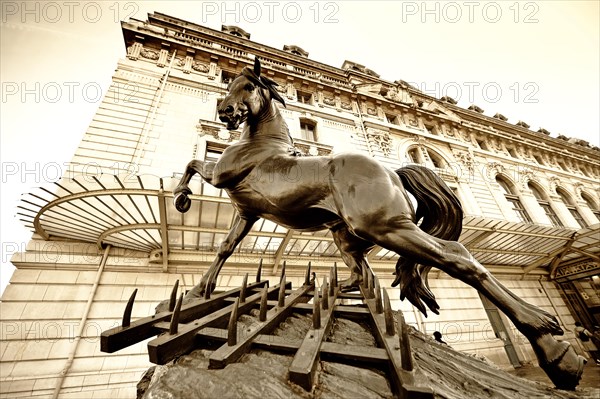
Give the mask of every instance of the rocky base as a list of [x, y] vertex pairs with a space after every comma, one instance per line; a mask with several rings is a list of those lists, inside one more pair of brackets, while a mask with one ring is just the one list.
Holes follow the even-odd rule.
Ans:
[[[138, 398], [152, 399], [165, 398], [283, 398], [344, 398], [394, 398], [385, 370], [374, 367], [364, 368], [323, 361], [318, 365], [317, 382], [311, 393], [287, 381], [287, 372], [293, 356], [261, 350], [252, 350], [237, 362], [222, 369], [208, 369], [211, 350], [201, 349], [188, 354], [165, 366], [156, 366], [148, 370], [138, 385]], [[447, 346], [438, 343], [414, 329], [410, 329], [411, 347], [416, 366], [415, 380], [433, 389], [437, 397], [451, 399], [476, 398], [509, 398], [513, 399], [550, 398], [596, 398], [600, 390], [583, 389], [579, 388], [575, 391], [562, 391], [540, 383], [528, 381], [505, 372], [485, 360], [458, 352]], [[367, 327], [351, 320], [337, 319], [328, 340], [339, 344], [369, 346], [375, 346], [375, 341]], [[293, 339], [303, 338], [312, 321], [308, 316], [295, 315], [287, 319], [273, 334]], [[239, 323], [250, 325], [256, 320], [255, 314], [240, 316]]]

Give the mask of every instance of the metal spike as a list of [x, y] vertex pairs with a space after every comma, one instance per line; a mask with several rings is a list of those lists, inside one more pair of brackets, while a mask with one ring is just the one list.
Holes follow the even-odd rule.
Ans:
[[311, 278], [310, 280], [311, 272], [311, 261], [309, 261], [308, 264], [306, 272], [305, 277], [304, 285], [308, 285], [307, 286], [311, 284]]
[[324, 310], [327, 310], [329, 305], [328, 285], [327, 278], [323, 276], [323, 284], [321, 288], [322, 290], [322, 295], [321, 293], [322, 299], [322, 306]]
[[401, 364], [403, 369], [407, 371], [412, 371], [414, 367], [413, 364], [412, 354], [410, 348], [410, 343], [408, 333], [408, 326], [406, 323], [402, 312], [399, 312], [398, 319], [399, 342], [401, 354]]
[[337, 262], [334, 262], [334, 278], [333, 283], [335, 287], [338, 287], [338, 277]]
[[386, 289], [384, 287], [383, 292], [384, 317], [385, 318], [386, 332], [387, 335], [392, 336], [395, 334], [395, 329], [393, 315], [390, 302], [389, 296]]
[[367, 274], [366, 267], [363, 267], [362, 270], [362, 283], [363, 287], [366, 287], [367, 285]]
[[138, 289], [136, 287], [133, 292], [128, 301], [126, 305], [122, 320], [122, 327], [129, 327], [131, 318], [132, 309]]
[[246, 273], [243, 279], [242, 285], [241, 287], [240, 294], [239, 299], [240, 297], [240, 303], [244, 303], [246, 298], [247, 283], [248, 277], [248, 273]]
[[174, 285], [170, 296], [169, 305], [169, 311], [173, 311], [175, 307], [177, 296], [177, 292], [179, 283], [179, 279], [177, 279]]
[[334, 281], [334, 272], [332, 267], [330, 270], [329, 282], [330, 281], [328, 288], [329, 288], [329, 296], [332, 297], [333, 297], [335, 288], [333, 281]]
[[285, 274], [283, 274], [281, 280], [278, 297], [278, 307], [284, 307], [285, 305], [285, 292], [286, 278]]
[[172, 335], [177, 334], [179, 321], [180, 312], [183, 300], [183, 294], [182, 292], [177, 302], [172, 315], [170, 324], [169, 329], [169, 334]]
[[286, 261], [283, 261], [283, 263], [281, 271], [280, 283], [282, 282], [284, 277], [286, 273]]
[[382, 302], [381, 289], [378, 278], [376, 276], [375, 278], [375, 284], [374, 293], [376, 312], [377, 314], [381, 314], [383, 311], [383, 306]]
[[320, 329], [321, 327], [321, 320], [320, 311], [319, 296], [318, 291], [315, 287], [314, 293], [313, 304], [313, 329]]
[[367, 291], [369, 295], [370, 298], [373, 298], [374, 294], [373, 290], [374, 286], [373, 281], [373, 273], [370, 272], [372, 271], [368, 271], [367, 276], [368, 274], [367, 283]]
[[239, 298], [236, 298], [233, 307], [230, 317], [228, 325], [228, 333], [227, 340], [228, 346], [232, 346], [237, 344], [237, 319], [239, 303]]
[[259, 321], [264, 322], [266, 319], [267, 308], [268, 292], [268, 288], [269, 287], [265, 286], [262, 291], [259, 314]]
[[261, 280], [262, 267], [263, 263], [263, 259], [261, 258], [259, 262], [259, 263], [256, 276], [256, 282], [260, 282]]

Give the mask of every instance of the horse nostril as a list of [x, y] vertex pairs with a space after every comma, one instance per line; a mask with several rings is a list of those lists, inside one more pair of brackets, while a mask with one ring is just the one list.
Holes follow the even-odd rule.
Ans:
[[224, 112], [227, 114], [232, 114], [234, 110], [233, 106], [229, 105], [225, 108]]

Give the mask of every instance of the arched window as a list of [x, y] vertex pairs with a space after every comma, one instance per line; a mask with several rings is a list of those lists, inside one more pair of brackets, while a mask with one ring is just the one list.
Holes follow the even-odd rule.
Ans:
[[542, 208], [553, 226], [558, 227], [564, 227], [563, 223], [560, 220], [551, 206], [547, 198], [543, 195], [541, 190], [531, 183], [528, 183], [528, 187], [532, 192], [541, 208]]
[[442, 157], [437, 153], [436, 152], [431, 150], [427, 150], [427, 152], [432, 163], [435, 168], [442, 169], [442, 170], [446, 169], [446, 163], [443, 157]]
[[513, 210], [520, 221], [526, 223], [532, 223], [532, 220], [523, 206], [519, 198], [518, 193], [514, 190], [512, 186], [508, 181], [501, 177], [497, 175], [496, 181], [501, 188], [507, 201], [511, 204]]
[[590, 197], [586, 192], [582, 193], [582, 197], [594, 214], [599, 221], [600, 221], [600, 210], [598, 206], [591, 196]]
[[563, 188], [557, 188], [556, 192], [561, 198], [563, 202], [571, 214], [580, 226], [582, 229], [588, 226], [579, 212], [576, 207], [576, 205], [571, 196], [566, 193]]
[[412, 147], [407, 151], [407, 155], [409, 162], [413, 163], [420, 164], [422, 163], [422, 159], [420, 151], [418, 147]]

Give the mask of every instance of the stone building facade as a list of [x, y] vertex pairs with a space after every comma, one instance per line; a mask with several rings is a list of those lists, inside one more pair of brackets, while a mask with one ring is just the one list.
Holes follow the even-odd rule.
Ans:
[[[460, 198], [466, 214], [461, 242], [516, 295], [557, 315], [568, 339], [580, 350], [572, 329], [575, 319], [589, 325], [600, 324], [598, 291], [600, 199], [597, 181], [600, 177], [599, 150], [580, 140], [550, 137], [546, 129], [535, 130], [522, 121], [514, 124], [498, 113], [490, 118], [475, 104], [464, 110], [451, 98], [435, 99], [402, 81], [388, 82], [365, 66], [347, 60], [340, 69], [314, 61], [304, 49], [290, 43], [281, 50], [251, 41], [249, 33], [230, 25], [218, 31], [155, 12], [146, 21], [132, 20], [122, 23], [126, 54], [118, 63], [110, 88], [74, 155], [68, 175], [60, 183], [26, 195], [18, 214], [35, 232], [25, 251], [12, 257], [16, 270], [1, 301], [0, 397], [38, 396], [83, 397], [132, 397], [141, 374], [150, 366], [144, 342], [110, 355], [100, 352], [99, 333], [119, 324], [126, 301], [135, 287], [139, 290], [132, 317], [152, 315], [156, 304], [167, 297], [176, 279], [183, 289], [191, 289], [211, 262], [235, 215], [224, 193], [195, 179], [192, 211], [182, 216], [172, 206], [172, 190], [189, 160], [214, 158], [240, 134], [225, 130], [216, 117], [216, 107], [230, 80], [259, 56], [265, 75], [277, 82], [288, 107], [281, 109], [299, 150], [309, 156], [360, 150], [392, 168], [416, 162], [436, 170]], [[504, 368], [535, 360], [528, 343], [497, 309], [470, 287], [435, 270], [430, 274], [430, 285], [441, 306], [441, 315], [422, 316], [407, 302], [400, 302], [398, 289], [389, 289], [397, 255], [378, 247], [369, 256], [370, 263], [409, 323], [423, 332], [441, 331], [454, 349], [486, 356]], [[240, 285], [244, 272], [253, 273], [262, 258], [274, 282], [283, 261], [294, 285], [300, 284], [308, 260], [318, 273], [327, 273], [333, 262], [342, 262], [329, 234], [290, 231], [267, 221], [260, 221], [227, 263], [218, 281], [218, 289]]]

